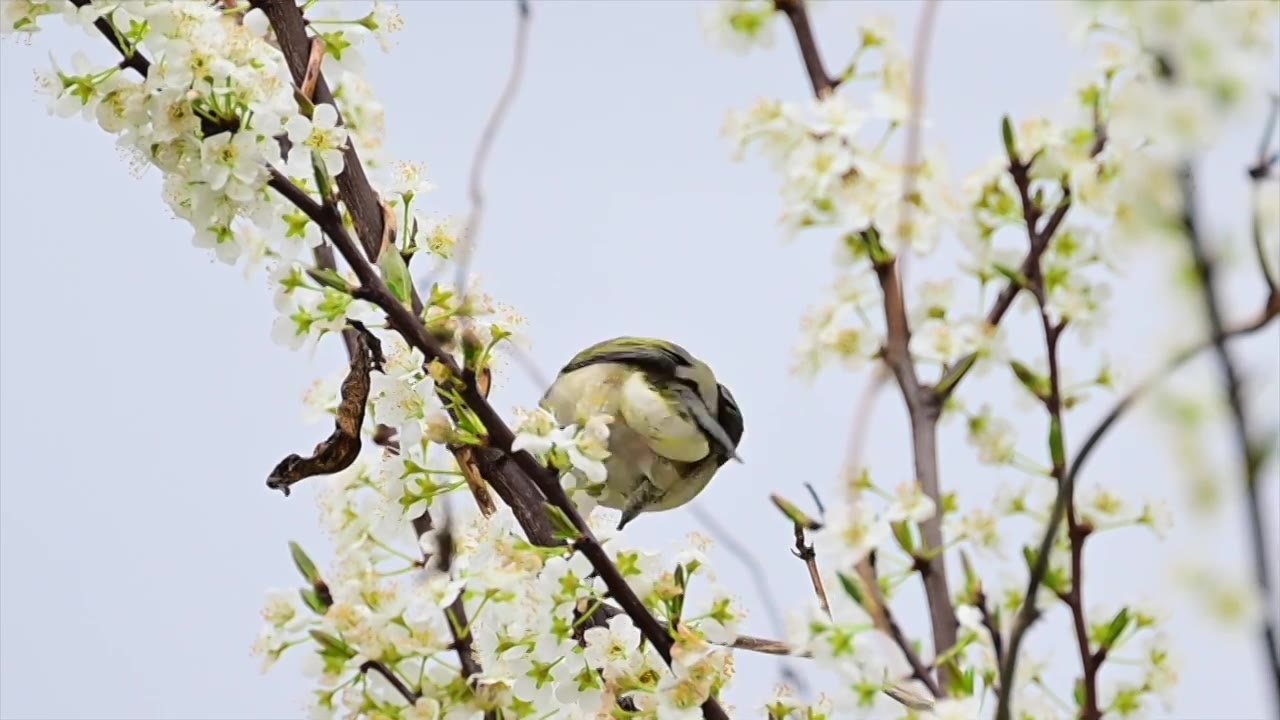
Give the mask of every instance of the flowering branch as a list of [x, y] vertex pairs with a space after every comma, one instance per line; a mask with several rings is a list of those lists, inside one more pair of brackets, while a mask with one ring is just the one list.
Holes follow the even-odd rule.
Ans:
[[[894, 256], [873, 257], [873, 266], [881, 288], [887, 332], [881, 357], [893, 373], [908, 409], [912, 434], [913, 459], [917, 478], [925, 494], [940, 507], [941, 494], [937, 453], [937, 422], [941, 413], [942, 404], [937, 393], [920, 382], [909, 349], [911, 335], [897, 260]], [[935, 653], [940, 655], [956, 644], [958, 624], [950, 596], [944, 557], [940, 512], [920, 522], [920, 532], [924, 546], [920, 551], [926, 560], [919, 565], [930, 613]], [[816, 46], [803, 0], [781, 0], [775, 4], [791, 21], [809, 76], [814, 95], [820, 99], [829, 95], [840, 83], [829, 77]], [[947, 686], [947, 670], [939, 667], [940, 691]]]
[[[373, 303], [384, 311], [391, 326], [430, 361], [439, 362], [456, 382], [458, 393], [488, 431], [488, 445], [510, 456], [515, 464], [571, 523], [578, 535], [572, 545], [588, 559], [612, 595], [666, 662], [670, 663], [672, 642], [669, 634], [645, 607], [608, 556], [554, 475], [525, 451], [513, 452], [514, 434], [482, 395], [474, 383], [461, 381], [462, 371], [406, 306], [395, 298], [382, 280], [360, 253], [339, 217], [325, 209], [273, 167], [269, 184], [317, 223], [332, 240], [362, 283], [355, 296]], [[715, 698], [708, 698], [702, 707], [706, 718], [727, 718]]]
[[[343, 150], [344, 169], [336, 178], [343, 201], [349, 211], [356, 234], [368, 256], [377, 257], [383, 233], [383, 213], [380, 200], [370, 184], [354, 146], [348, 142]], [[270, 23], [296, 85], [302, 87], [307, 79], [307, 71], [312, 45], [306, 31], [305, 21], [300, 8], [290, 0], [251, 0], [250, 5], [263, 11]], [[322, 73], [316, 73], [314, 99], [316, 104], [336, 105], [330, 88]]]

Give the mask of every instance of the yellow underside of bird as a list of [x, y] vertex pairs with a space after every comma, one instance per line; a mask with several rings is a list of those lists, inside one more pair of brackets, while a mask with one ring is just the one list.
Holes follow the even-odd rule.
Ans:
[[718, 468], [706, 434], [676, 400], [653, 385], [644, 372], [626, 364], [605, 362], [590, 365], [559, 375], [541, 403], [562, 424], [582, 424], [593, 415], [608, 414], [615, 419], [610, 425], [609, 448], [611, 455], [605, 461], [607, 476], [604, 493], [599, 500], [605, 507], [638, 513], [672, 509], [688, 503], [706, 486]]

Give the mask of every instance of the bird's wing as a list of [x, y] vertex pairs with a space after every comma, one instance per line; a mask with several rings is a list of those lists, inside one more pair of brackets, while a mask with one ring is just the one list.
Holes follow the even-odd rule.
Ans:
[[659, 377], [674, 377], [678, 367], [690, 367], [696, 361], [685, 349], [673, 343], [659, 339], [632, 337], [618, 337], [598, 343], [580, 352], [561, 371], [562, 375], [596, 363], [622, 363], [643, 369]]
[[[656, 383], [644, 371], [635, 371], [623, 385], [618, 407], [628, 427], [642, 438], [657, 455], [679, 462], [693, 462], [705, 458], [710, 452], [709, 442], [694, 413], [687, 405], [685, 395], [696, 397], [692, 390], [679, 383]], [[672, 388], [683, 388], [683, 392]]]

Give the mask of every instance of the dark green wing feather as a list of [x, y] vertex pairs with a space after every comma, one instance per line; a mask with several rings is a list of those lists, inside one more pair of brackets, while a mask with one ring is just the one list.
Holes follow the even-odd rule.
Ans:
[[629, 364], [662, 378], [673, 377], [677, 367], [694, 365], [693, 357], [683, 348], [665, 340], [624, 336], [600, 342], [580, 352], [561, 371], [562, 375], [594, 364], [615, 362]]

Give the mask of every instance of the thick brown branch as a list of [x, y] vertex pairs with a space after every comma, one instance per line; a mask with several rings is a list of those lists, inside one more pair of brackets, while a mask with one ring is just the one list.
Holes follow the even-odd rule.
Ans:
[[[360, 242], [369, 257], [376, 258], [383, 231], [383, 217], [378, 195], [371, 187], [355, 147], [349, 142], [344, 152], [344, 170], [336, 179], [341, 192], [342, 200], [350, 214]], [[273, 29], [296, 86], [302, 88], [307, 80], [307, 69], [312, 47], [301, 9], [291, 0], [251, 0], [252, 7], [262, 9]], [[333, 95], [322, 73], [317, 73], [315, 84], [314, 99], [317, 104], [332, 104], [337, 108]]]

